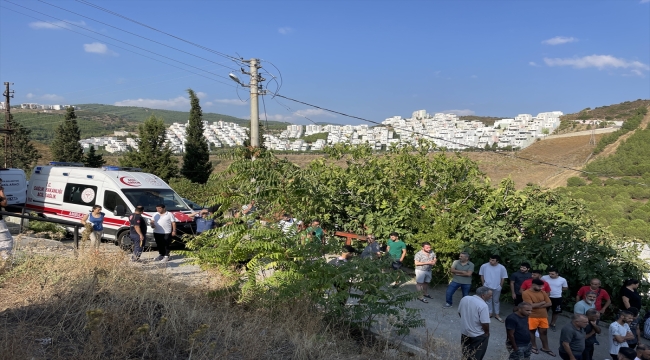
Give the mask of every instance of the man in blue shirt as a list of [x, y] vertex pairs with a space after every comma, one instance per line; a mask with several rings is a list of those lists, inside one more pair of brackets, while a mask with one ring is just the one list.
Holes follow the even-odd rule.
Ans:
[[213, 218], [209, 218], [210, 213], [209, 213], [208, 209], [202, 209], [200, 212], [196, 212], [191, 215], [195, 217], [195, 221], [197, 225], [197, 235], [200, 235], [202, 233], [215, 227], [215, 222]]

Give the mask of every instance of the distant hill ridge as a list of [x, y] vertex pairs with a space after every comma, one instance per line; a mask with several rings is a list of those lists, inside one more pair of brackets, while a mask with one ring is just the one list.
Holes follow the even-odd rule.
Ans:
[[625, 120], [634, 115], [637, 108], [650, 106], [650, 100], [638, 99], [634, 101], [626, 101], [621, 103], [597, 107], [593, 109], [588, 107], [576, 113], [571, 114], [567, 114], [561, 117], [562, 120], [578, 120], [599, 119], [603, 119], [608, 121], [621, 120]]

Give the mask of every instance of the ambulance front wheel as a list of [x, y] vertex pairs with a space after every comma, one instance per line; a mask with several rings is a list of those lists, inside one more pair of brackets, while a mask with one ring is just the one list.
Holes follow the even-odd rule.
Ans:
[[131, 240], [129, 236], [129, 230], [127, 230], [120, 232], [117, 236], [116, 245], [120, 246], [121, 249], [127, 251], [131, 251], [133, 245]]

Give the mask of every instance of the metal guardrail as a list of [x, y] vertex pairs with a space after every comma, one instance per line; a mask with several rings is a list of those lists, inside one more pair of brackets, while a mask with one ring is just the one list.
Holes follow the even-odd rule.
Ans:
[[[0, 211], [0, 215], [32, 220], [53, 223], [67, 226], [74, 227], [73, 237], [74, 239], [74, 248], [77, 249], [79, 248], [79, 229], [85, 226], [79, 222], [76, 222], [64, 220], [52, 219], [41, 217], [37, 217], [29, 215], [24, 214], [25, 210], [23, 207], [23, 213], [17, 213], [4, 211]], [[23, 225], [21, 220], [21, 233], [23, 229]]]

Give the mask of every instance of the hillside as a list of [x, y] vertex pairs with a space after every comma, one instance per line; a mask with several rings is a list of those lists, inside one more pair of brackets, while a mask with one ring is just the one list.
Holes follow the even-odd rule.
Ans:
[[[79, 104], [80, 110], [76, 111], [82, 138], [97, 136], [110, 135], [116, 130], [136, 131], [138, 125], [152, 115], [162, 118], [165, 123], [170, 124], [177, 122], [186, 122], [189, 116], [189, 112], [133, 107], [126, 107], [98, 104]], [[64, 120], [65, 111], [51, 111], [47, 113], [38, 110], [18, 109], [11, 109], [15, 120], [32, 130], [32, 140], [48, 144], [52, 141], [56, 127]], [[220, 121], [233, 122], [245, 126], [249, 126], [249, 120], [242, 119], [226, 115], [214, 113], [203, 113], [203, 119], [209, 122]], [[261, 125], [272, 131], [285, 130], [288, 123], [273, 121], [261, 121]]]
[[626, 101], [622, 103], [598, 107], [592, 109], [588, 107], [576, 113], [571, 114], [567, 114], [561, 117], [562, 120], [576, 120], [599, 119], [610, 121], [619, 120], [624, 120], [633, 115], [635, 110], [640, 107], [646, 107], [650, 106], [650, 100], [638, 99], [634, 101]]

